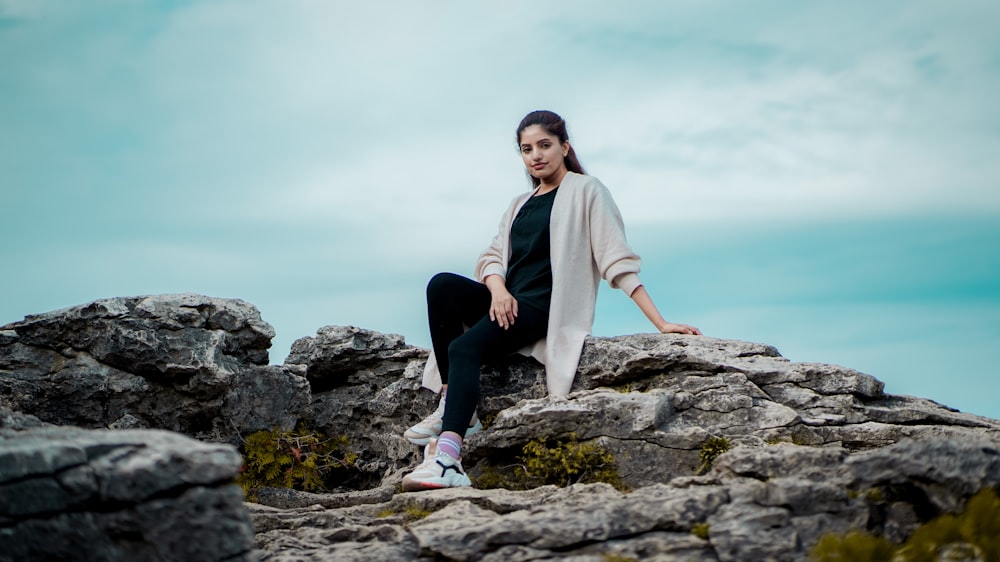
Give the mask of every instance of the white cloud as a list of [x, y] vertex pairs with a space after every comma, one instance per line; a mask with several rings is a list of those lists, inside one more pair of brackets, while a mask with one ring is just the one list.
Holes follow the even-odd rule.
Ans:
[[[118, 251], [144, 252], [148, 271], [135, 271], [129, 289], [163, 287], [164, 264], [188, 263], [171, 277], [173, 285], [229, 288], [266, 309], [278, 301], [299, 312], [321, 302], [335, 323], [339, 314], [387, 325], [428, 268], [468, 272], [511, 197], [527, 187], [511, 136], [523, 113], [543, 106], [563, 113], [584, 164], [611, 188], [630, 226], [719, 219], [745, 222], [915, 214], [1000, 212], [1000, 109], [992, 99], [999, 87], [1000, 47], [994, 28], [999, 4], [781, 2], [750, 7], [718, 2], [638, 2], [629, 7], [593, 1], [572, 4], [431, 2], [413, 3], [250, 2], [226, 1], [155, 5], [129, 2], [88, 3], [0, 0], [0, 17], [30, 20], [0, 28], [0, 61], [5, 71], [0, 136], [0, 167], [18, 192], [4, 195], [0, 236], [21, 240], [22, 250], [47, 263], [63, 259], [52, 240], [68, 240], [97, 254], [72, 260], [79, 286], [110, 287], [106, 265]], [[16, 302], [35, 288], [27, 282], [1, 290]], [[372, 280], [405, 278], [408, 285], [392, 293]], [[107, 240], [138, 234], [145, 244], [124, 248]], [[28, 241], [22, 233], [38, 223], [46, 228]], [[60, 291], [56, 275], [45, 290]]]
[[[172, 189], [237, 202], [254, 213], [320, 220], [345, 214], [408, 228], [437, 208], [461, 227], [476, 223], [510, 196], [491, 197], [496, 190], [521, 190], [519, 163], [507, 153], [513, 123], [527, 110], [546, 105], [565, 113], [585, 164], [615, 191], [628, 217], [645, 222], [711, 217], [758, 218], [926, 212], [948, 206], [958, 210], [1000, 209], [995, 131], [979, 123], [999, 118], [983, 95], [998, 78], [985, 72], [996, 43], [977, 49], [989, 34], [973, 13], [949, 15], [929, 4], [906, 10], [890, 6], [860, 9], [789, 4], [772, 11], [737, 12], [723, 4], [643, 4], [628, 12], [595, 3], [566, 13], [557, 7], [516, 3], [503, 9], [450, 3], [386, 6], [365, 4], [213, 2], [184, 5], [162, 15], [144, 40], [133, 31], [107, 29], [80, 44], [81, 69], [63, 68], [63, 85], [95, 74], [100, 80], [78, 104], [92, 121], [135, 128], [138, 144], [130, 162], [154, 177], [174, 177]], [[108, 88], [107, 79], [124, 74], [125, 90]], [[947, 81], [929, 77], [920, 64], [948, 74]]]

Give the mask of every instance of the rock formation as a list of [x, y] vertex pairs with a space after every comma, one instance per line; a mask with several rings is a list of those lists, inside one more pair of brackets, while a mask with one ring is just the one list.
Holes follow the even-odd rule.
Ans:
[[253, 559], [253, 530], [244, 508], [241, 488], [232, 483], [243, 461], [231, 446], [207, 444], [175, 433], [153, 430], [100, 431], [50, 426], [0, 407], [0, 561], [50, 560], [179, 560], [232, 561]]
[[527, 491], [456, 489], [406, 494], [369, 494], [366, 498], [286, 492], [271, 500], [280, 508], [250, 505], [259, 545], [267, 553], [266, 560], [475, 560], [512, 562], [542, 560], [604, 561], [608, 560], [719, 561], [802, 560], [823, 533], [867, 529], [901, 541], [930, 515], [955, 510], [980, 487], [1000, 485], [1000, 451], [995, 440], [971, 439], [964, 442], [932, 437], [856, 453], [839, 446], [817, 447], [783, 443], [759, 448], [741, 447], [719, 458], [711, 472], [701, 477], [684, 477], [622, 493], [605, 484], [575, 484], [564, 489], [548, 486]]
[[[834, 365], [790, 362], [768, 345], [691, 336], [643, 335], [587, 339], [572, 394], [563, 399], [546, 398], [542, 366], [518, 355], [484, 368], [480, 413], [488, 428], [468, 440], [463, 462], [475, 480], [522, 463], [526, 445], [537, 440], [593, 446], [613, 457], [618, 490], [604, 483], [516, 490], [470, 489], [398, 494], [400, 476], [419, 460], [420, 451], [401, 437], [403, 430], [432, 410], [437, 397], [419, 387], [427, 351], [406, 345], [401, 337], [350, 327], [326, 327], [296, 342], [284, 365], [266, 365], [271, 329], [248, 303], [190, 295], [112, 299], [36, 316], [0, 328], [0, 403], [22, 413], [0, 415], [28, 435], [42, 422], [98, 428], [153, 428], [179, 431], [200, 439], [236, 444], [253, 430], [302, 424], [330, 435], [344, 435], [358, 458], [352, 475], [324, 495], [276, 489], [259, 490], [259, 503], [247, 504], [255, 527], [258, 552], [265, 560], [335, 559], [340, 560], [606, 560], [608, 556], [640, 560], [801, 560], [823, 533], [865, 529], [899, 543], [933, 516], [958, 510], [981, 488], [1000, 486], [1000, 422], [955, 411], [930, 400], [885, 394], [882, 383], [870, 375]], [[714, 442], [730, 447], [707, 469], [705, 447]]]
[[238, 443], [237, 434], [294, 424], [296, 413], [308, 405], [308, 386], [303, 376], [287, 368], [267, 365], [272, 328], [262, 320], [256, 308], [244, 302], [189, 294], [107, 299], [30, 317], [0, 328], [0, 396], [11, 409], [31, 413], [47, 422], [93, 428], [157, 428], [181, 432], [202, 439]]

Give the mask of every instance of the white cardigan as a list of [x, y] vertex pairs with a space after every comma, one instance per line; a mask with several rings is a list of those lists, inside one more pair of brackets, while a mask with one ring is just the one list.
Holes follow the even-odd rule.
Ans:
[[[550, 219], [550, 239], [553, 286], [546, 338], [518, 352], [534, 357], [545, 365], [549, 396], [562, 397], [569, 393], [575, 376], [584, 341], [592, 329], [599, 282], [602, 276], [612, 288], [620, 288], [629, 296], [642, 284], [639, 278], [640, 258], [632, 250], [626, 240], [622, 218], [607, 188], [597, 178], [569, 172], [564, 178], [556, 194]], [[510, 229], [519, 209], [534, 193], [530, 192], [516, 197], [502, 217], [498, 233], [488, 248], [480, 255], [475, 268], [475, 278], [482, 283], [488, 275], [496, 274], [505, 277], [510, 253]], [[432, 351], [423, 374], [423, 386], [438, 392], [442, 385], [436, 361]]]

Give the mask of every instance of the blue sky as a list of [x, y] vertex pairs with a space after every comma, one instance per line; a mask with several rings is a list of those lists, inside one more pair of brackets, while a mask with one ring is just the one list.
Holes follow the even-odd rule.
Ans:
[[[527, 111], [546, 107], [564, 115], [581, 161], [612, 190], [626, 220], [630, 239], [644, 259], [643, 279], [667, 319], [696, 324], [711, 336], [771, 343], [792, 360], [837, 363], [885, 380], [887, 392], [927, 397], [963, 410], [1000, 419], [1000, 109], [1000, 41], [994, 29], [1000, 13], [997, 2], [633, 2], [626, 6], [593, 1], [540, 3], [247, 1], [171, 2], [0, 0], [0, 235], [4, 239], [0, 323], [102, 297], [188, 291], [252, 301], [277, 331], [271, 361], [281, 363], [292, 341], [333, 323], [404, 334], [412, 344], [428, 346], [422, 298], [425, 279], [442, 270], [468, 274], [509, 200], [528, 187], [513, 141], [514, 126]], [[652, 329], [626, 297], [603, 289], [594, 333], [611, 335]]]

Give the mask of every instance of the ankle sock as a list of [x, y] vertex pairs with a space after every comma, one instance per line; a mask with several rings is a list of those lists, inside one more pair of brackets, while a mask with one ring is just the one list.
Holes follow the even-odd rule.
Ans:
[[437, 447], [437, 451], [447, 454], [455, 459], [459, 459], [463, 440], [455, 432], [443, 432], [438, 439]]

